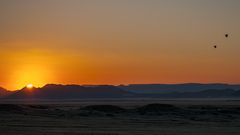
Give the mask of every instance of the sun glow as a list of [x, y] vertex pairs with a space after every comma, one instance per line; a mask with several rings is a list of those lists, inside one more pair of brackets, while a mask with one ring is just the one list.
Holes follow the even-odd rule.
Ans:
[[[27, 86], [25, 87], [31, 89], [33, 87], [33, 83], [35, 87], [41, 87], [48, 83], [44, 80], [48, 80], [50, 78], [49, 76], [50, 74], [47, 69], [46, 69], [41, 65], [30, 65], [25, 64], [27, 65], [22, 65], [22, 67], [19, 67], [17, 71], [13, 74], [13, 80], [18, 80], [14, 83], [14, 87], [21, 89], [22, 87], [23, 86]], [[29, 83], [30, 82], [32, 83]]]
[[31, 83], [32, 84], [34, 84], [34, 87], [41, 87], [51, 82], [55, 82], [55, 76], [56, 66], [59, 66], [60, 60], [59, 61], [60, 58], [47, 51], [39, 49], [40, 50], [28, 50], [23, 53], [22, 52], [18, 52], [11, 54], [12, 55], [8, 57], [9, 64], [12, 65], [9, 69], [11, 72], [10, 71], [7, 80], [6, 78], [6, 83], [8, 83], [8, 89], [13, 90], [18, 90], [24, 88], [22, 87], [30, 88], [26, 86]]
[[32, 84], [28, 84], [26, 87], [29, 89], [32, 89], [33, 87], [33, 85]]

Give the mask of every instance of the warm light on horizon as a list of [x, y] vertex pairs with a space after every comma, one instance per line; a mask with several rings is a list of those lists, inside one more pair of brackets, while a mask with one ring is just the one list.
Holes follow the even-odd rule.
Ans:
[[32, 89], [33, 88], [33, 84], [29, 84], [26, 86], [28, 89]]

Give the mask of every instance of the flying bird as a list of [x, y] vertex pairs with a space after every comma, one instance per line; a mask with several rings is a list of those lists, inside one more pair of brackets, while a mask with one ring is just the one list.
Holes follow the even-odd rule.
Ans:
[[229, 34], [225, 34], [225, 37], [228, 38], [229, 36]]
[[[225, 35], [225, 38], [228, 38], [229, 36], [229, 34], [227, 32]], [[218, 46], [216, 45], [212, 46], [216, 49]]]

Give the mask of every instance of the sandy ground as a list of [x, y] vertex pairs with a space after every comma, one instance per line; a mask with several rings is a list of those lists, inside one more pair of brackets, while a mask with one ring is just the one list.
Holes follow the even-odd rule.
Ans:
[[224, 101], [220, 100], [208, 101], [204, 100], [204, 101], [197, 100], [197, 101], [184, 100], [180, 101], [171, 100], [165, 101], [149, 101], [91, 101], [69, 102], [14, 102], [2, 102], [0, 105], [0, 134], [3, 135], [178, 135], [176, 134], [185, 135], [240, 135], [240, 102], [236, 100], [228, 100]]

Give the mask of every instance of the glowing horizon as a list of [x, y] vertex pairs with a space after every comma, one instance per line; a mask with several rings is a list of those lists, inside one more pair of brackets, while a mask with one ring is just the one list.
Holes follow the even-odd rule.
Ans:
[[[151, 83], [186, 83], [190, 82], [203, 83], [219, 83], [240, 84], [240, 64], [238, 59], [240, 47], [240, 31], [239, 27], [240, 21], [240, 0], [231, 0], [227, 1], [223, 0], [171, 0], [136, 0], [128, 1], [94, 0], [90, 1], [86, 0], [77, 1], [73, 0], [68, 1], [62, 0], [41, 1], [21, 0], [0, 0], [0, 29], [0, 56], [1, 60], [0, 67], [0, 86], [10, 90], [15, 90], [20, 89], [29, 84], [39, 87], [49, 84], [111, 84], [116, 85], [120, 84]], [[229, 33], [229, 38], [225, 38], [225, 33]], [[212, 46], [218, 45], [217, 50]]]

